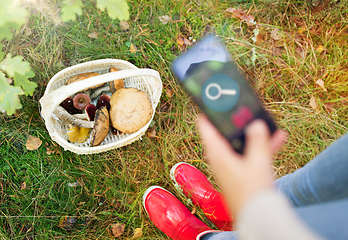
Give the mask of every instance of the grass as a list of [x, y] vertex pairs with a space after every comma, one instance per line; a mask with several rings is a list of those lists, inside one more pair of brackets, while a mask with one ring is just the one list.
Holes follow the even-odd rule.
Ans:
[[[122, 239], [130, 238], [136, 228], [143, 228], [143, 239], [168, 239], [149, 220], [142, 206], [141, 197], [148, 186], [157, 185], [167, 188], [192, 209], [192, 205], [176, 191], [169, 178], [169, 170], [177, 162], [184, 161], [193, 164], [206, 174], [215, 184], [211, 171], [205, 160], [204, 150], [194, 123], [199, 110], [176, 83], [170, 68], [172, 60], [180, 53], [176, 39], [180, 36], [199, 40], [206, 32], [213, 32], [222, 37], [236, 62], [248, 76], [251, 84], [280, 127], [289, 132], [289, 139], [283, 150], [275, 156], [275, 176], [280, 177], [303, 166], [332, 142], [347, 131], [348, 90], [347, 3], [332, 3], [329, 8], [312, 14], [309, 6], [299, 1], [273, 2], [223, 1], [168, 1], [156, 0], [150, 1], [129, 1], [131, 18], [128, 22], [130, 27], [126, 32], [121, 29], [118, 21], [110, 20], [105, 13], [95, 9], [92, 1], [84, 1], [84, 14], [76, 21], [61, 25], [55, 25], [49, 12], [38, 15], [32, 14], [29, 22], [22, 30], [23, 35], [4, 45], [6, 51], [16, 51], [28, 60], [36, 74], [35, 80], [39, 86], [32, 97], [23, 97], [21, 101], [24, 107], [11, 117], [0, 115], [0, 184], [1, 188], [0, 203], [0, 238], [5, 239], [50, 239], [54, 238], [85, 239], [111, 239], [110, 225], [123, 222], [126, 226]], [[114, 58], [127, 60], [139, 67], [153, 68], [159, 72], [163, 82], [164, 90], [152, 125], [156, 132], [156, 137], [144, 136], [142, 140], [122, 148], [100, 154], [81, 156], [65, 151], [51, 140], [40, 117], [38, 103], [50, 78], [59, 71], [74, 64], [104, 58]], [[257, 46], [252, 40], [254, 27], [248, 27], [224, 11], [230, 7], [240, 7], [254, 16], [264, 40]], [[44, 142], [37, 151], [28, 151], [24, 145], [29, 135], [37, 136]], [[58, 225], [65, 216], [76, 217], [76, 224], [68, 231]], [[157, 19], [163, 15], [171, 15], [172, 21], [164, 25]], [[279, 29], [280, 39], [276, 40], [272, 36], [273, 29]], [[324, 81], [327, 93], [315, 82], [320, 79]], [[134, 54], [128, 50], [132, 42], [139, 50]], [[309, 103], [312, 96], [316, 99], [317, 107], [313, 108]], [[87, 36], [94, 31], [99, 35], [96, 39]], [[69, 188], [68, 184], [78, 181], [79, 186]], [[196, 214], [207, 223], [199, 209]], [[318, 51], [318, 45], [323, 45], [324, 51]], [[49, 155], [46, 148], [56, 151]], [[256, 62], [252, 62], [252, 55], [256, 54]]]

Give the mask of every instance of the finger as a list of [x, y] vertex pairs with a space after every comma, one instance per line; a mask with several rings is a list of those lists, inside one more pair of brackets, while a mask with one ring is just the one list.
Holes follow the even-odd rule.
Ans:
[[284, 144], [285, 143], [288, 136], [287, 132], [282, 130], [280, 130], [278, 129], [271, 137], [271, 154], [273, 155], [277, 153], [281, 148]]
[[252, 160], [259, 161], [263, 160], [268, 161], [271, 159], [271, 150], [270, 133], [268, 128], [266, 124], [263, 120], [255, 120], [247, 127], [246, 132], [246, 143], [244, 155], [246, 156], [246, 159], [250, 159]]
[[205, 115], [200, 115], [197, 122], [200, 133], [202, 139], [208, 154], [215, 153], [221, 155], [225, 155], [223, 154], [229, 155], [236, 156], [237, 154], [232, 148], [228, 141], [224, 138], [216, 128], [209, 120]]

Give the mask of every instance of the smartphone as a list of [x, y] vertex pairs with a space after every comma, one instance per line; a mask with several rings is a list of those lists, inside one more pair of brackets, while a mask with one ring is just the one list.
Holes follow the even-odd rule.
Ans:
[[236, 65], [219, 38], [210, 35], [196, 44], [182, 55], [173, 61], [172, 70], [178, 78], [179, 82], [188, 92], [196, 103], [220, 132], [230, 143], [236, 152], [243, 154], [245, 143], [245, 127], [255, 119], [263, 119], [267, 124], [272, 135], [276, 131], [277, 127], [271, 117], [262, 106], [258, 98], [253, 92], [245, 77], [238, 70]]

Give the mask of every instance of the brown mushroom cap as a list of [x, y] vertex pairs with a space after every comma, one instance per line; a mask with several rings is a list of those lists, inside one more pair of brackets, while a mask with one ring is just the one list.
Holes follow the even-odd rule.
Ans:
[[107, 135], [109, 131], [110, 120], [108, 111], [106, 106], [104, 106], [96, 111], [93, 130], [92, 134], [91, 145], [92, 147], [97, 146], [101, 144]]
[[[80, 81], [88, 78], [100, 75], [102, 74], [95, 72], [88, 72], [86, 73], [82, 73], [74, 76], [69, 79], [66, 83], [66, 85], [68, 85], [72, 83]], [[103, 84], [99, 84], [92, 87], [89, 89], [92, 89], [100, 87], [104, 85], [104, 82]]]
[[[114, 80], [110, 82], [109, 83], [110, 92], [113, 94], [114, 93], [118, 90], [124, 87], [124, 84], [123, 79], [116, 79], [118, 80]], [[110, 72], [114, 72], [119, 71], [116, 68], [112, 67], [110, 68]]]
[[142, 91], [135, 88], [122, 88], [112, 95], [110, 101], [110, 119], [113, 127], [119, 130], [124, 133], [133, 133], [139, 130], [147, 124], [150, 120], [152, 116], [153, 112], [152, 106], [150, 101], [146, 93]]

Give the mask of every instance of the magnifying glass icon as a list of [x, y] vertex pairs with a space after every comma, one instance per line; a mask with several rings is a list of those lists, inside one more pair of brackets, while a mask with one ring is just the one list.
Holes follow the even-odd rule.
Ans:
[[[223, 89], [216, 83], [212, 83], [208, 85], [205, 90], [205, 93], [208, 98], [212, 100], [216, 100], [222, 96], [220, 95], [236, 95], [237, 93], [237, 91], [233, 89]], [[209, 90], [212, 88], [217, 88], [218, 92], [217, 95], [213, 96], [209, 93]]]

